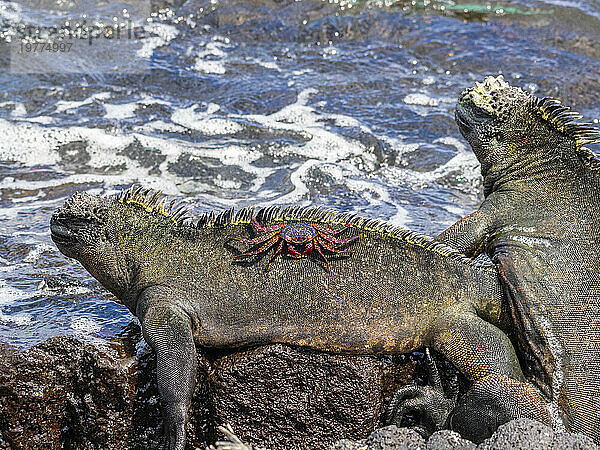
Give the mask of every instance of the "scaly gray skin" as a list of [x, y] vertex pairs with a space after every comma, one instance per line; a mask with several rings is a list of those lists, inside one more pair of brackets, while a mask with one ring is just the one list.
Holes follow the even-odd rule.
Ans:
[[[501, 77], [491, 77], [462, 93], [456, 111], [456, 121], [479, 161], [484, 179], [485, 199], [479, 210], [461, 220], [440, 235], [439, 240], [470, 256], [485, 252], [492, 258], [499, 270], [506, 291], [514, 338], [525, 373], [549, 399], [569, 431], [583, 433], [600, 442], [600, 270], [600, 162], [584, 145], [596, 141], [600, 135], [591, 125], [575, 123], [581, 117], [553, 99], [538, 99], [517, 88], [509, 86]], [[506, 395], [496, 401], [510, 401]]]
[[[427, 345], [441, 352], [477, 385], [478, 381], [497, 377], [524, 380], [514, 349], [506, 335], [497, 327], [508, 321], [502, 314], [502, 293], [497, 271], [491, 266], [478, 264], [445, 245], [382, 222], [310, 208], [270, 208], [255, 212], [261, 226], [285, 223], [317, 223], [336, 229], [351, 221], [353, 226], [336, 237], [343, 238], [360, 233], [361, 237], [347, 246], [355, 253], [337, 260], [329, 253], [329, 273], [315, 251], [307, 258], [291, 258], [289, 254], [278, 256], [267, 273], [266, 266], [275, 247], [256, 261], [234, 260], [234, 256], [247, 251], [247, 246], [231, 239], [254, 237], [251, 221], [254, 209], [203, 215], [194, 224], [157, 192], [132, 189], [115, 198], [101, 198], [78, 192], [53, 214], [51, 221], [52, 238], [64, 255], [76, 259], [141, 320], [143, 336], [157, 353], [157, 378], [164, 414], [166, 444], [169, 449], [184, 449], [185, 425], [196, 372], [196, 347], [232, 348], [278, 342], [332, 352], [361, 354], [409, 352]], [[433, 397], [442, 402], [432, 410], [446, 410], [454, 406], [435, 393]], [[544, 406], [535, 405], [528, 417], [537, 418], [545, 414]]]

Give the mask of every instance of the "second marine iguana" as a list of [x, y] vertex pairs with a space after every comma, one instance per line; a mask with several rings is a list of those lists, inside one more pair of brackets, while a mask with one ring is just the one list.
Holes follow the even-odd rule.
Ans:
[[[502, 309], [502, 293], [496, 268], [475, 262], [446, 245], [384, 222], [313, 208], [279, 208], [230, 210], [219, 214], [207, 213], [195, 220], [188, 218], [159, 192], [132, 188], [115, 197], [98, 197], [83, 193], [74, 194], [51, 218], [52, 238], [64, 255], [75, 258], [140, 320], [144, 338], [157, 353], [157, 380], [163, 408], [167, 448], [183, 450], [185, 443], [185, 425], [194, 385], [196, 366], [196, 347], [229, 348], [277, 343], [305, 346], [324, 351], [360, 354], [409, 352], [427, 345], [441, 352], [475, 383], [491, 375], [519, 380], [524, 380], [513, 346], [498, 327], [507, 322]], [[300, 248], [289, 242], [303, 234], [311, 240], [314, 250], [306, 258], [296, 258]], [[544, 404], [534, 404], [523, 416], [545, 420]], [[334, 256], [344, 242], [354, 253], [338, 260]], [[236, 258], [247, 253], [256, 253], [257, 261]], [[266, 252], [270, 258], [279, 251], [269, 270]], [[519, 385], [523, 397], [533, 389]], [[454, 404], [436, 405], [444, 412]], [[330, 260], [328, 270], [319, 254]], [[284, 237], [290, 238], [281, 250]], [[257, 244], [250, 252], [247, 245]]]
[[[497, 265], [506, 294], [507, 307], [511, 320], [511, 337], [517, 348], [525, 373], [549, 400], [549, 405], [569, 431], [584, 433], [600, 443], [600, 160], [584, 145], [599, 141], [600, 132], [590, 124], [579, 123], [580, 116], [554, 99], [538, 99], [518, 88], [509, 85], [501, 77], [489, 77], [462, 93], [455, 111], [460, 131], [469, 143], [481, 164], [485, 199], [479, 209], [440, 234], [437, 239], [470, 256], [486, 252]], [[467, 414], [479, 414], [486, 410], [485, 402], [473, 402]], [[509, 393], [495, 397], [498, 402], [515, 402]], [[471, 431], [460, 426], [458, 430], [469, 435]], [[455, 410], [454, 416], [466, 413]]]

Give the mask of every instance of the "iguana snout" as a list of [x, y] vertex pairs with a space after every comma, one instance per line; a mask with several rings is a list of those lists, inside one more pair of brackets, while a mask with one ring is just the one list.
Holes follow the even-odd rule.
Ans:
[[102, 231], [105, 227], [108, 211], [108, 207], [104, 199], [85, 193], [76, 193], [69, 199], [65, 203], [62, 208], [57, 209], [50, 220], [51, 236], [53, 240], [62, 252], [72, 257], [78, 257], [72, 254], [77, 247], [93, 245], [102, 239]]
[[123, 255], [115, 246], [115, 230], [110, 218], [110, 211], [115, 200], [95, 196], [85, 193], [75, 193], [62, 207], [55, 211], [50, 221], [51, 237], [61, 252], [68, 257], [76, 259], [96, 278], [106, 287], [123, 301], [127, 301], [126, 290], [129, 284], [129, 276]]

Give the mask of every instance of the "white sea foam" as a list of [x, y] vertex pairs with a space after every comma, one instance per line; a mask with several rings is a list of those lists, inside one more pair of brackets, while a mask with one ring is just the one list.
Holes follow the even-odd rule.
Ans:
[[237, 182], [233, 180], [229, 180], [225, 179], [219, 174], [218, 174], [213, 181], [215, 185], [223, 189], [240, 189], [242, 186], [241, 182]]
[[0, 322], [7, 323], [12, 323], [18, 326], [27, 326], [36, 323], [32, 315], [28, 314], [12, 314], [8, 315], [0, 311]]
[[194, 65], [194, 70], [205, 73], [212, 74], [226, 74], [226, 69], [222, 61], [211, 61], [198, 58]]
[[297, 203], [302, 200], [306, 200], [305, 196], [308, 192], [308, 189], [304, 181], [310, 169], [318, 165], [320, 161], [312, 159], [306, 161], [295, 170], [294, 170], [290, 176], [290, 181], [294, 187], [293, 191], [284, 195], [274, 199], [269, 202], [264, 202], [265, 206], [271, 203], [279, 203], [286, 204]]
[[415, 151], [419, 148], [420, 144], [416, 143], [405, 143], [403, 139], [396, 137], [382, 136], [381, 139], [388, 144], [393, 153], [398, 156]]
[[[431, 185], [431, 184], [440, 182], [446, 177], [451, 174], [458, 178], [464, 183], [474, 185], [480, 177], [480, 165], [473, 153], [467, 150], [464, 144], [460, 141], [453, 137], [450, 136], [437, 139], [432, 144], [441, 144], [455, 147], [457, 151], [456, 155], [446, 162], [432, 171], [424, 172], [420, 172], [400, 167], [384, 167], [379, 173], [387, 183], [398, 185], [404, 184], [410, 186], [415, 189], [421, 189]], [[403, 144], [401, 140], [387, 138], [386, 141], [391, 144], [398, 155], [417, 150], [421, 145], [416, 143]]]
[[0, 293], [1, 291], [0, 300], [0, 305], [5, 305], [10, 304], [19, 299], [23, 298], [22, 292], [15, 288], [8, 286], [4, 280], [0, 280]]
[[365, 147], [358, 142], [350, 140], [327, 129], [322, 122], [330, 118], [338, 122], [355, 125], [359, 124], [353, 119], [337, 114], [318, 114], [308, 103], [311, 96], [318, 92], [314, 89], [308, 89], [299, 93], [297, 101], [270, 115], [250, 115], [246, 117], [268, 128], [293, 131], [308, 138], [308, 142], [301, 145], [294, 145], [280, 149], [281, 154], [293, 154], [327, 162], [340, 161], [354, 157], [358, 157], [362, 160], [358, 163], [366, 165], [365, 169], [373, 168], [376, 163], [376, 157], [371, 153], [365, 151]]
[[58, 135], [64, 136], [69, 131], [61, 130], [54, 131], [41, 129], [39, 126], [32, 124], [11, 122], [0, 118], [0, 133], [3, 137], [3, 143], [0, 147], [0, 160], [11, 161], [15, 161], [27, 165], [45, 164], [52, 165], [57, 163], [58, 159], [58, 155], [51, 151], [59, 142]]
[[222, 49], [224, 48], [230, 47], [222, 42], [215, 41], [211, 41], [206, 43], [202, 49], [198, 51], [198, 56], [201, 57], [212, 56], [220, 58], [227, 56], [227, 53]]
[[[258, 195], [273, 198], [274, 193], [260, 190], [266, 179], [276, 168], [255, 167], [251, 164], [262, 156], [261, 152], [246, 147], [233, 145], [225, 146], [217, 140], [213, 146], [209, 141], [200, 146], [180, 141], [168, 140], [144, 134], [145, 130], [162, 127], [177, 131], [193, 129], [215, 136], [239, 132], [244, 128], [237, 120], [254, 121], [269, 129], [289, 130], [305, 137], [309, 142], [290, 145], [279, 150], [281, 156], [288, 154], [302, 156], [316, 161], [340, 163], [346, 161], [359, 166], [374, 167], [375, 159], [361, 144], [342, 137], [327, 129], [322, 123], [324, 119], [348, 126], [360, 126], [356, 120], [339, 114], [329, 115], [315, 112], [307, 103], [314, 90], [300, 92], [297, 102], [271, 115], [222, 116], [218, 104], [208, 104], [204, 111], [197, 111], [198, 105], [173, 111], [172, 124], [158, 121], [147, 127], [138, 129], [141, 133], [126, 134], [86, 127], [54, 128], [0, 120], [0, 129], [8, 136], [7, 143], [0, 151], [0, 158], [28, 165], [44, 164], [55, 165], [61, 160], [56, 149], [62, 144], [75, 141], [84, 141], [90, 158], [87, 164], [93, 168], [126, 165], [126, 172], [118, 174], [90, 173], [69, 175], [59, 179], [32, 181], [22, 181], [6, 178], [0, 181], [0, 188], [42, 189], [69, 183], [78, 184], [102, 183], [109, 190], [111, 186], [130, 183], [132, 179], [144, 180], [144, 184], [161, 188], [172, 193], [180, 193], [176, 186], [182, 182], [167, 176], [170, 164], [175, 163], [183, 152], [200, 158], [205, 157], [216, 158], [226, 165], [234, 165], [253, 175], [251, 191], [255, 191]], [[166, 158], [160, 167], [164, 177], [149, 177], [148, 170], [126, 156], [116, 152], [132, 143], [136, 138], [142, 145], [158, 149]], [[292, 183], [297, 183], [294, 192], [284, 198], [295, 198], [307, 194], [303, 181], [303, 167], [298, 167], [299, 172], [291, 176]], [[98, 94], [80, 102], [69, 102], [58, 105], [57, 110], [69, 110], [98, 99], [108, 99], [108, 94]], [[239, 186], [239, 182], [219, 179], [214, 182], [226, 189]], [[138, 103], [152, 103], [156, 100], [145, 98]], [[127, 115], [122, 113], [114, 113], [113, 117]], [[130, 103], [127, 108], [133, 109], [136, 103]]]
[[75, 113], [74, 109], [75, 110], [80, 107], [86, 105], [93, 103], [96, 101], [101, 101], [106, 100], [110, 97], [110, 93], [106, 92], [102, 92], [100, 93], [96, 93], [85, 99], [80, 101], [67, 101], [61, 100], [55, 103], [55, 109], [54, 113], [60, 113], [64, 111], [70, 113]]
[[421, 80], [422, 84], [426, 85], [430, 85], [435, 83], [436, 80], [435, 79], [433, 76], [426, 76]]
[[165, 45], [177, 36], [179, 32], [175, 26], [161, 23], [144, 24], [144, 31], [152, 33], [157, 36], [146, 37], [142, 42], [142, 48], [136, 51], [136, 56], [140, 58], [150, 58], [156, 48], [160, 47]]
[[[287, 155], [303, 156], [308, 159], [295, 167], [291, 167], [290, 180], [294, 190], [283, 195], [261, 188], [266, 178], [277, 169], [253, 167], [252, 162], [260, 158], [263, 153], [256, 151], [251, 151], [243, 147], [233, 146], [219, 147], [219, 152], [206, 148], [202, 149], [196, 148], [191, 154], [220, 159], [223, 164], [234, 165], [254, 175], [253, 186], [250, 190], [256, 192], [256, 200], [262, 204], [279, 203], [296, 203], [308, 200], [308, 189], [306, 183], [310, 178], [310, 172], [313, 167], [329, 164], [346, 171], [350, 170], [355, 172], [356, 178], [360, 176], [360, 170], [370, 170], [376, 165], [375, 156], [366, 150], [362, 144], [335, 134], [324, 126], [323, 120], [334, 121], [338, 124], [348, 126], [360, 126], [359, 122], [352, 118], [337, 114], [329, 114], [318, 113], [307, 104], [315, 90], [307, 90], [300, 93], [296, 102], [270, 115], [228, 116], [232, 119], [255, 122], [267, 129], [287, 130], [302, 136], [308, 141], [281, 147], [270, 153], [277, 158]], [[173, 115], [173, 121], [191, 128], [199, 129], [208, 121], [215, 120], [210, 116], [218, 111], [217, 105], [209, 105], [203, 113], [194, 112], [195, 107], [176, 111]], [[364, 186], [357, 185], [355, 189], [359, 195], [375, 198], [387, 197], [387, 193], [383, 192], [381, 186], [372, 188], [369, 192], [364, 192]], [[396, 208], [395, 221], [405, 222], [405, 212], [400, 208]], [[235, 200], [212, 199], [215, 203], [236, 205]], [[192, 187], [189, 181], [181, 188], [185, 190]], [[223, 185], [223, 180], [218, 180], [216, 184]]]
[[84, 286], [62, 286], [55, 288], [50, 288], [44, 279], [37, 286], [39, 292], [48, 295], [56, 295], [57, 291], [64, 295], [81, 295], [90, 293], [91, 291], [90, 289]]
[[215, 104], [209, 104], [205, 112], [195, 112], [200, 106], [195, 104], [188, 108], [176, 110], [170, 119], [175, 123], [189, 129], [197, 130], [207, 135], [221, 135], [237, 133], [243, 130], [242, 126], [231, 120], [218, 117], [211, 117], [214, 113], [218, 111], [220, 107]]
[[21, 5], [12, 1], [4, 1], [0, 0], [0, 17], [1, 17], [9, 22], [15, 23], [19, 23], [22, 21], [22, 17], [21, 13], [22, 9]]
[[275, 61], [264, 61], [257, 58], [251, 57], [246, 57], [246, 61], [248, 61], [256, 64], [262, 67], [270, 69], [277, 70], [278, 72], [282, 72], [280, 68]]
[[412, 110], [419, 115], [425, 117], [431, 113], [431, 107], [439, 107], [443, 103], [447, 103], [454, 104], [456, 100], [454, 98], [444, 97], [434, 97], [422, 92], [417, 93], [411, 93], [406, 95], [403, 99], [404, 103], [412, 106]]
[[[445, 206], [446, 211], [457, 216], [464, 216], [465, 212], [465, 208], [449, 204]], [[448, 220], [444, 222], [443, 221], [439, 223], [444, 223], [450, 225], [454, 223], [454, 221], [452, 220]]]
[[214, 74], [226, 74], [226, 69], [224, 63], [227, 56], [225, 49], [230, 47], [228, 38], [221, 38], [217, 36], [213, 38], [213, 40], [203, 44], [197, 53], [197, 57], [194, 66], [194, 70], [205, 73]]
[[54, 253], [55, 249], [54, 247], [45, 243], [37, 244], [34, 248], [33, 247], [22, 261], [28, 263], [33, 263], [37, 261], [43, 253], [48, 252]]
[[23, 299], [30, 298], [24, 292], [10, 286], [8, 286], [4, 280], [0, 280], [0, 322], [7, 323], [12, 323], [18, 326], [25, 326], [33, 324], [35, 322], [34, 317], [30, 314], [23, 313], [9, 314], [2, 312], [1, 307], [13, 304]]
[[[320, 166], [320, 170], [326, 173], [338, 182], [343, 182], [349, 191], [353, 192], [368, 200], [369, 206], [385, 205], [387, 210], [395, 210], [387, 220], [394, 225], [405, 226], [408, 222], [409, 217], [406, 209], [396, 204], [391, 200], [389, 192], [389, 187], [384, 185], [377, 179], [365, 179], [361, 178], [361, 172], [354, 165], [347, 164], [327, 164]], [[362, 205], [356, 207], [354, 212], [361, 214]]]
[[14, 103], [15, 107], [11, 113], [11, 117], [16, 118], [18, 118], [23, 117], [27, 115], [27, 111], [25, 107], [26, 106], [19, 102], [15, 102], [17, 103]]
[[139, 103], [147, 105], [158, 104], [166, 105], [167, 106], [171, 105], [171, 103], [165, 100], [158, 98], [152, 96], [146, 93], [141, 93], [141, 99]]
[[[451, 136], [445, 136], [447, 137], [442, 137], [435, 140], [434, 143], [440, 143], [452, 146], [456, 148], [459, 153], [466, 152], [468, 152], [467, 148], [463, 142]], [[473, 154], [473, 159], [477, 160], [476, 159], [475, 156]]]
[[[128, 183], [133, 179], [148, 180], [147, 184], [161, 184], [148, 174], [148, 170], [126, 156], [119, 154], [116, 150], [122, 149], [133, 142], [136, 137], [144, 142], [145, 136], [136, 134], [127, 135], [117, 132], [111, 133], [101, 129], [79, 127], [61, 128], [43, 127], [33, 124], [12, 122], [0, 119], [0, 130], [5, 138], [5, 143], [0, 149], [0, 160], [15, 161], [27, 166], [44, 165], [57, 165], [60, 159], [57, 149], [61, 144], [77, 141], [83, 141], [87, 143], [86, 150], [90, 158], [87, 164], [93, 168], [103, 169], [108, 166], [116, 166], [124, 164], [127, 168], [125, 173], [117, 174], [91, 173], [69, 175], [63, 178], [56, 178], [48, 180], [34, 180], [20, 181], [6, 177], [0, 181], [0, 188], [21, 188], [30, 190], [63, 185], [68, 183], [83, 184], [104, 183], [108, 186], [119, 184]], [[155, 140], [152, 142], [166, 142], [163, 140]], [[181, 153], [180, 149], [175, 153]]]
[[101, 325], [95, 321], [89, 318], [85, 317], [79, 317], [72, 319], [70, 324], [70, 328], [81, 334], [85, 335], [97, 333], [101, 330]]
[[[0, 188], [40, 189], [68, 184], [101, 184], [106, 192], [114, 186], [127, 184], [136, 179], [148, 186], [160, 189], [170, 194], [205, 191], [215, 186], [225, 189], [240, 189], [242, 185], [239, 180], [220, 177], [208, 180], [180, 178], [170, 171], [173, 164], [177, 164], [183, 153], [192, 158], [209, 158], [219, 160], [223, 165], [234, 166], [251, 175], [251, 185], [248, 191], [253, 192], [255, 201], [263, 204], [276, 203], [292, 203], [308, 201], [310, 195], [307, 185], [312, 175], [311, 170], [315, 167], [341, 177], [338, 181], [372, 205], [385, 205], [395, 224], [405, 224], [408, 220], [406, 210], [391, 200], [388, 187], [376, 180], [364, 180], [364, 172], [374, 171], [378, 164], [375, 155], [360, 142], [340, 135], [324, 124], [333, 122], [338, 126], [356, 127], [366, 132], [371, 132], [356, 119], [342, 114], [329, 114], [318, 111], [308, 103], [317, 90], [310, 89], [299, 92], [297, 101], [269, 115], [247, 115], [223, 114], [218, 104], [198, 105], [173, 110], [171, 122], [155, 121], [138, 127], [131, 133], [84, 127], [56, 128], [0, 120], [0, 129], [13, 136], [0, 151], [0, 158], [18, 161], [26, 165], [46, 164], [55, 165], [61, 161], [57, 149], [62, 144], [75, 141], [84, 141], [90, 158], [86, 164], [99, 170], [95, 172], [66, 174], [63, 178], [33, 181], [22, 181], [6, 178], [0, 181]], [[289, 167], [292, 190], [284, 195], [264, 188], [267, 178], [282, 168], [274, 167], [256, 167], [253, 163], [263, 157], [263, 151], [244, 145], [225, 145], [220, 136], [243, 131], [245, 123], [251, 122], [267, 130], [283, 130], [302, 137], [301, 142], [294, 142], [269, 150], [274, 159], [290, 155], [303, 160]], [[464, 170], [465, 164], [474, 159], [457, 139], [449, 137], [439, 140], [440, 145], [451, 145], [458, 149], [457, 155], [435, 171], [423, 174], [406, 169], [394, 168], [377, 172], [387, 181], [412, 180], [414, 184], [424, 185], [441, 177], [452, 170]], [[161, 177], [150, 176], [148, 169], [118, 151], [132, 143], [135, 138], [142, 146], [158, 150], [166, 158], [160, 165]], [[119, 105], [108, 104], [106, 117], [119, 118], [131, 117], [138, 104], [167, 103], [162, 100], [146, 97], [138, 101]], [[215, 136], [214, 141], [203, 141], [201, 145], [177, 139], [166, 139], [156, 135], [156, 131], [169, 131], [182, 133], [188, 129], [197, 130], [208, 136]], [[416, 150], [419, 144], [405, 144], [401, 140], [381, 136], [399, 153]], [[57, 109], [68, 110], [95, 100], [105, 100], [111, 97], [105, 94], [92, 96], [81, 102], [62, 103]], [[215, 204], [234, 206], [240, 202], [235, 199], [225, 199], [204, 194], [203, 198]], [[103, 167], [125, 166], [123, 173], [106, 173]], [[11, 209], [11, 214], [17, 214], [20, 206]]]
[[416, 105], [429, 106], [437, 106], [439, 103], [439, 99], [431, 97], [425, 94], [421, 93], [412, 93], [405, 96], [403, 100], [406, 104]]
[[134, 127], [134, 131], [141, 133], [147, 133], [151, 132], [156, 131], [179, 133], [186, 133], [187, 128], [171, 123], [164, 122], [163, 120], [156, 120], [144, 124], [139, 126]]
[[42, 124], [47, 125], [51, 124], [55, 122], [55, 119], [51, 117], [47, 116], [37, 116], [33, 117], [28, 117], [21, 119], [28, 122], [29, 122]]
[[[353, 127], [364, 128], [358, 120], [352, 117], [344, 115], [338, 114], [326, 114], [327, 119], [334, 121], [335, 125], [342, 127]], [[369, 131], [367, 128], [362, 131]]]
[[452, 137], [446, 137], [434, 140], [434, 144], [440, 143], [454, 146], [457, 150], [457, 154], [443, 165], [424, 175], [431, 180], [438, 180], [452, 172], [459, 173], [463, 179], [467, 182], [473, 183], [476, 179], [480, 178], [480, 163], [472, 152], [468, 151], [463, 143]]
[[133, 102], [129, 103], [117, 104], [113, 104], [103, 103], [106, 113], [103, 118], [110, 119], [115, 119], [120, 120], [133, 117], [135, 116], [135, 112], [138, 107], [139, 103], [137, 102]]

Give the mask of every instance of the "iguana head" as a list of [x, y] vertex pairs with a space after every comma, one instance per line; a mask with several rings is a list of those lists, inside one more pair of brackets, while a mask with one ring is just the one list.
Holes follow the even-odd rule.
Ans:
[[590, 125], [575, 122], [582, 117], [563, 105], [557, 100], [549, 98], [538, 99], [519, 88], [511, 86], [501, 76], [495, 77], [486, 77], [484, 82], [476, 82], [475, 86], [464, 91], [458, 101], [455, 117], [461, 133], [468, 141], [481, 164], [484, 177], [491, 168], [497, 173], [505, 171], [509, 168], [524, 167], [529, 163], [560, 158], [567, 158], [580, 156], [583, 144], [595, 142], [599, 133]]
[[54, 212], [50, 222], [51, 237], [61, 252], [68, 257], [76, 259], [96, 278], [108, 289], [120, 298], [127, 283], [127, 277], [122, 256], [114, 244], [114, 231], [110, 227], [109, 213], [111, 204], [114, 200], [95, 196], [85, 193], [76, 193], [60, 208]]
[[[84, 193], [76, 193], [60, 208], [53, 214], [50, 223], [52, 239], [63, 254], [77, 260], [106, 288], [114, 294], [131, 310], [135, 313], [135, 303], [139, 294], [148, 286], [157, 283], [162, 269], [172, 256], [182, 249], [177, 244], [182, 240], [178, 229], [188, 217], [186, 208], [175, 200], [169, 199], [159, 191], [134, 186], [116, 196], [108, 197], [99, 197]], [[173, 237], [179, 236], [178, 240]]]

